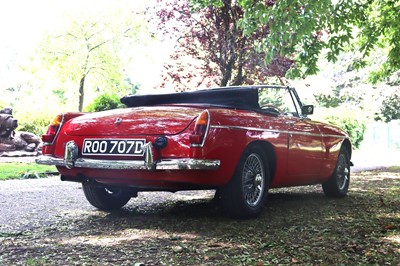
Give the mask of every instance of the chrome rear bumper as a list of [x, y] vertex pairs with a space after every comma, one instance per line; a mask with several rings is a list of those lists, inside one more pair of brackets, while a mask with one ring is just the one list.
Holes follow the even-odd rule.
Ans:
[[78, 158], [78, 146], [73, 141], [69, 141], [66, 145], [64, 158], [58, 158], [44, 155], [37, 158], [35, 163], [39, 164], [61, 166], [65, 167], [69, 169], [76, 168], [112, 169], [115, 170], [218, 170], [221, 162], [217, 160], [193, 159], [189, 158], [173, 159], [163, 159], [155, 161], [153, 159], [152, 146], [151, 142], [144, 145], [143, 149], [145, 149], [144, 161], [128, 160], [106, 160], [98, 159]]

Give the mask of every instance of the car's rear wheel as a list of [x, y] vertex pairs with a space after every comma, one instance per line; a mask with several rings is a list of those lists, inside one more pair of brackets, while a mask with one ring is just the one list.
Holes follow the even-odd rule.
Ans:
[[258, 216], [262, 210], [268, 193], [269, 183], [269, 173], [267, 161], [267, 157], [264, 151], [259, 147], [253, 146], [246, 149], [242, 156], [231, 180], [225, 187], [220, 190], [221, 196], [221, 203], [224, 210], [228, 215], [241, 218], [250, 218]]
[[350, 160], [349, 155], [346, 149], [342, 147], [339, 154], [335, 169], [332, 175], [328, 181], [322, 184], [323, 190], [326, 196], [331, 197], [343, 197], [347, 195], [348, 190], [350, 182]]
[[128, 191], [121, 189], [117, 188], [113, 188], [87, 182], [83, 182], [82, 187], [86, 198], [90, 204], [97, 208], [101, 210], [110, 211], [114, 210], [119, 209], [125, 205], [130, 199], [132, 195]]

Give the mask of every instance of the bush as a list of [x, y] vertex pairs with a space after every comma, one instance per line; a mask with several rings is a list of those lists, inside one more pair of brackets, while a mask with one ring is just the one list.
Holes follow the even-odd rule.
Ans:
[[23, 114], [19, 113], [18, 113], [17, 117], [14, 115], [15, 118], [18, 119], [18, 127], [15, 131], [24, 131], [32, 133], [38, 136], [42, 135], [46, 132], [48, 128], [50, 123], [54, 117], [54, 114], [48, 114], [38, 113], [34, 114], [25, 112]]
[[400, 89], [398, 91], [387, 97], [383, 100], [382, 105], [380, 108], [379, 113], [376, 114], [375, 118], [376, 122], [382, 120], [387, 123], [393, 120], [400, 119], [400, 96], [397, 94], [400, 93]]
[[361, 114], [356, 113], [358, 112], [349, 111], [339, 108], [334, 108], [327, 111], [325, 116], [320, 118], [325, 122], [331, 124], [340, 128], [348, 133], [354, 147], [359, 148], [364, 138], [364, 135], [366, 131], [366, 124], [364, 120], [364, 116]]
[[90, 112], [96, 112], [114, 109], [126, 107], [120, 101], [120, 99], [116, 94], [105, 93], [95, 98], [94, 101], [85, 108], [85, 111]]

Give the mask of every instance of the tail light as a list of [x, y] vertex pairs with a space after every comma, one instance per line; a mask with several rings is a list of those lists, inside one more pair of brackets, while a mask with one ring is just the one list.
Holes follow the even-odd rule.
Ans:
[[190, 136], [190, 143], [192, 147], [202, 147], [204, 144], [207, 135], [210, 122], [210, 115], [208, 110], [204, 110], [199, 116], [196, 121], [195, 123], [195, 127], [193, 132]]
[[63, 124], [69, 120], [82, 115], [85, 113], [77, 112], [68, 112], [66, 113], [60, 114], [55, 117], [50, 124], [50, 125], [46, 133], [47, 134], [42, 135], [42, 140], [44, 143], [44, 145], [48, 145], [53, 144], [54, 140]]
[[42, 135], [42, 140], [45, 144], [49, 144], [53, 143], [55, 137], [60, 128], [61, 123], [62, 124], [64, 116], [62, 115], [64, 114], [60, 114], [56, 116], [51, 123], [46, 133], [47, 134]]

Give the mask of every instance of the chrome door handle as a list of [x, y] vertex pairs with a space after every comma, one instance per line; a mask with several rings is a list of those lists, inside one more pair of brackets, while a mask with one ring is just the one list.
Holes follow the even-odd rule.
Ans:
[[291, 126], [293, 126], [295, 123], [292, 121], [286, 121], [285, 124]]

